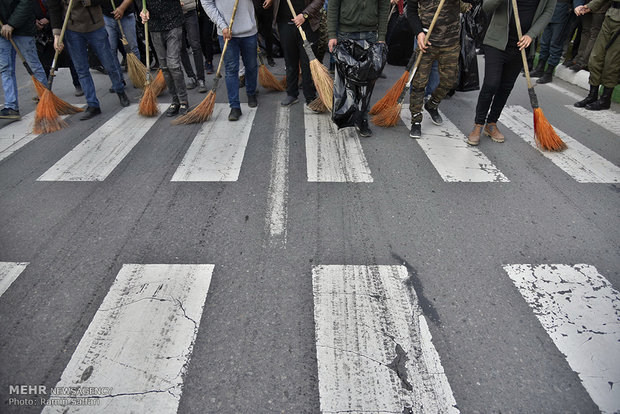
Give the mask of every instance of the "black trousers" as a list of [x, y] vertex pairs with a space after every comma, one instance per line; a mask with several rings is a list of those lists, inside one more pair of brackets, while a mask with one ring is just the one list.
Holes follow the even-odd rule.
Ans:
[[518, 48], [510, 46], [503, 51], [485, 44], [485, 74], [483, 84], [478, 97], [476, 108], [475, 123], [477, 124], [494, 123], [498, 120], [523, 66], [522, 62], [521, 53]]
[[[316, 92], [313, 82], [308, 57], [304, 51], [302, 39], [298, 29], [295, 25], [284, 22], [279, 22], [278, 27], [281, 45], [283, 51], [286, 67], [287, 95], [295, 97], [298, 97], [299, 93], [298, 81], [299, 69], [301, 66], [302, 80], [302, 87], [306, 102], [310, 102], [316, 98]], [[302, 26], [310, 43], [314, 43], [317, 38], [317, 34], [313, 32], [308, 22]], [[314, 54], [316, 52], [313, 46]]]
[[[198, 17], [196, 10], [191, 10], [184, 14], [183, 33], [181, 52], [181, 60], [188, 77], [193, 77], [203, 81], [205, 80], [205, 76], [204, 65], [202, 57], [201, 42]], [[189, 47], [191, 48], [196, 71], [193, 70], [187, 50], [188, 43], [189, 41]]]
[[266, 55], [269, 58], [273, 58], [273, 45], [274, 39], [272, 27], [273, 15], [273, 8], [264, 9], [260, 7], [255, 8], [258, 28], [258, 31], [265, 41]]

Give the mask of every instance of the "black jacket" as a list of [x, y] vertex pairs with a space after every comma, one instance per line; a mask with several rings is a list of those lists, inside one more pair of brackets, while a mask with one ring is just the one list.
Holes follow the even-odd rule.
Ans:
[[14, 28], [13, 36], [34, 36], [36, 32], [35, 23], [35, 17], [34, 10], [32, 6], [32, 0], [0, 0], [0, 18], [3, 24], [8, 24]]

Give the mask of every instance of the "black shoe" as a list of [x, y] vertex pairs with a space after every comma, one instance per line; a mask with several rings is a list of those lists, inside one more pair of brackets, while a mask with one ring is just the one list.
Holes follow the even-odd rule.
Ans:
[[96, 116], [97, 115], [101, 114], [101, 109], [98, 107], [93, 107], [89, 106], [85, 109], [84, 113], [80, 118], [80, 120], [88, 120]]
[[567, 59], [561, 64], [564, 66], [569, 68], [576, 64], [577, 63], [573, 60]]
[[241, 75], [239, 78], [239, 88], [241, 88], [245, 87], [245, 75]]
[[276, 66], [276, 63], [274, 59], [272, 58], [274, 57], [267, 57], [268, 64], [272, 67]]
[[103, 66], [99, 64], [92, 67], [94, 69], [98, 71], [103, 74], [108, 74], [106, 70]]
[[574, 107], [581, 108], [583, 108], [592, 103], [596, 101], [597, 101], [598, 97], [599, 86], [595, 86], [591, 85], [590, 86], [589, 94], [582, 100], [575, 103], [574, 102]]
[[178, 115], [185, 115], [188, 113], [189, 109], [189, 107], [187, 103], [181, 103], [179, 106], [178, 111]]
[[368, 120], [363, 118], [360, 122], [355, 124], [355, 128], [358, 133], [361, 137], [370, 137], [372, 136], [372, 132], [370, 128], [369, 129]]
[[535, 78], [541, 77], [545, 72], [545, 69], [546, 61], [542, 61], [544, 62], [539, 62], [535, 69], [530, 72], [530, 77]]
[[120, 105], [123, 107], [128, 107], [130, 104], [129, 98], [127, 96], [125, 92], [120, 92], [122, 93], [117, 93], [118, 97], [119, 97]]
[[248, 95], [248, 106], [252, 108], [257, 107], [257, 103], [258, 104], [256, 95], [255, 94], [253, 95]]
[[298, 97], [294, 97], [289, 95], [287, 95], [285, 99], [279, 104], [282, 106], [290, 106], [298, 102], [299, 102]]
[[548, 72], [546, 72], [535, 82], [539, 84], [544, 84], [552, 82], [553, 78], [553, 77], [552, 73]]
[[443, 124], [443, 120], [440, 114], [439, 113], [437, 108], [431, 108], [429, 105], [430, 100], [429, 98], [429, 102], [425, 103], [424, 108], [430, 115], [431, 117], [432, 122], [436, 125], [441, 125]]
[[171, 117], [177, 115], [179, 112], [180, 104], [178, 103], [172, 103], [167, 110], [165, 114], [166, 114], [167, 117]]
[[83, 89], [82, 91], [81, 85], [77, 85], [76, 87], [75, 85], [75, 90], [74, 94], [76, 97], [83, 96], [84, 94]]
[[576, 72], [578, 72], [584, 69], [579, 63], [575, 63], [575, 64], [569, 67], [570, 70]]
[[230, 115], [229, 113], [228, 120], [231, 121], [237, 121], [241, 117], [242, 113], [240, 108], [231, 108]]
[[586, 110], [603, 110], [610, 109], [611, 105], [611, 98], [614, 88], [604, 87], [603, 92], [599, 98], [599, 99], [585, 106]]
[[17, 120], [21, 119], [21, 117], [19, 112], [20, 111], [9, 108], [3, 108], [0, 112], [0, 119], [12, 119]]
[[410, 134], [409, 136], [412, 138], [417, 139], [421, 138], [421, 124], [418, 122], [414, 122], [411, 127]]
[[[116, 91], [113, 86], [109, 88], [109, 92], [112, 93], [116, 93]], [[124, 79], [122, 80], [123, 86], [126, 86], [126, 81]]]
[[379, 78], [384, 79], [388, 78], [387, 77], [382, 71], [379, 76]]

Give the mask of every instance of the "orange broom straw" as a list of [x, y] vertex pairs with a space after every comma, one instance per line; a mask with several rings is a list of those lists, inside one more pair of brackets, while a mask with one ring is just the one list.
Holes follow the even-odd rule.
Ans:
[[[528, 91], [534, 115], [534, 135], [537, 146], [542, 150], [555, 151], [561, 151], [567, 148], [566, 144], [562, 141], [544, 115], [541, 108], [539, 107], [538, 102], [530, 76], [524, 47], [521, 52], [528, 88]], [[514, 14], [518, 37], [522, 39], [522, 33], [516, 0], [512, 0]]]
[[[217, 86], [221, 77], [221, 70], [229, 40], [226, 39], [222, 50], [220, 59], [212, 88], [200, 104], [186, 114], [175, 119], [172, 123], [173, 125], [197, 123], [200, 123], [208, 120], [212, 114], [215, 103]], [[237, 9], [239, 0], [235, 0], [230, 22], [228, 27], [231, 34], [232, 34], [232, 27]]]
[[[156, 116], [159, 112], [159, 108], [157, 104], [157, 100], [158, 93], [155, 92], [154, 84], [151, 84], [150, 61], [149, 39], [148, 30], [148, 21], [144, 23], [145, 33], [145, 40], [146, 60], [147, 64], [145, 68], [146, 73], [144, 93], [139, 103], [138, 109], [138, 113], [143, 116], [150, 117]], [[147, 13], [146, 4], [146, 0], [143, 0], [143, 12]]]
[[382, 98], [373, 106], [369, 112], [371, 115], [375, 115], [392, 106], [393, 106], [397, 103], [398, 99], [408, 80], [410, 73], [415, 62], [416, 54], [412, 54], [411, 58], [407, 64], [405, 72], [401, 76], [386, 93], [383, 98]]
[[284, 91], [287, 89], [282, 84], [268, 69], [265, 65], [262, 57], [262, 53], [259, 46], [257, 53], [259, 61], [259, 69], [258, 78], [260, 85], [267, 89], [271, 89], [277, 91]]

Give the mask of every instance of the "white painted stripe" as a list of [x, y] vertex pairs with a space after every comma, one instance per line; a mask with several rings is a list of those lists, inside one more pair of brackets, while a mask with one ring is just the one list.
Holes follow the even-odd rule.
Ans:
[[602, 412], [620, 412], [620, 330], [620, 295], [604, 277], [600, 275], [595, 267], [584, 264], [572, 266], [558, 264], [542, 265], [521, 264], [504, 266], [504, 268], [559, 350], [564, 354], [569, 365], [579, 376], [585, 388]]
[[[422, 123], [422, 137], [416, 140], [423, 150], [437, 171], [446, 182], [510, 182], [501, 172], [484, 154], [478, 147], [471, 146], [466, 143], [467, 138], [442, 112], [443, 126], [434, 125], [428, 116], [424, 116]], [[409, 106], [404, 106], [401, 111], [401, 117], [406, 126], [411, 127], [411, 115]]]
[[620, 114], [610, 111], [593, 111], [582, 108], [577, 108], [572, 105], [566, 105], [566, 107], [585, 118], [616, 135], [616, 138], [620, 138]]
[[[127, 155], [157, 121], [157, 117], [149, 118], [136, 116], [136, 106], [130, 106], [123, 109], [105, 123], [68, 153], [40, 177], [37, 181], [103, 181]], [[166, 104], [159, 104], [160, 111], [165, 109]]]
[[344, 128], [339, 130], [327, 115], [315, 113], [304, 106], [307, 170], [308, 182], [374, 182], [358, 136], [354, 128]]
[[210, 121], [204, 123], [173, 176], [171, 181], [211, 182], [216, 181], [237, 181], [239, 176], [243, 159], [256, 113], [256, 108], [251, 108], [242, 102], [241, 107], [243, 115], [236, 123], [227, 121], [229, 106], [225, 104], [216, 104]]
[[[20, 121], [13, 122], [0, 129], [0, 161], [6, 158], [36, 138], [40, 136], [39, 134], [33, 134], [33, 129], [35, 110], [23, 116]], [[65, 115], [60, 118], [65, 119], [69, 115]]]
[[[544, 87], [548, 87], [557, 91], [571, 98], [571, 99], [575, 100], [575, 102], [583, 100], [587, 94], [587, 92], [586, 92], [582, 95], [577, 94], [562, 87], [556, 84], [552, 83], [548, 83], [543, 86]], [[541, 87], [541, 85], [540, 85], [536, 87]]]
[[[620, 168], [611, 163], [554, 126], [556, 133], [566, 144], [568, 148], [561, 152], [539, 151], [547, 158], [577, 181], [584, 183], [620, 183]], [[536, 148], [533, 125], [533, 113], [520, 106], [507, 106], [502, 113], [501, 122], [516, 134]]]
[[431, 340], [431, 336], [406, 270], [404, 266], [376, 266], [331, 265], [313, 267], [314, 311], [321, 413], [353, 412], [384, 413], [458, 413], [452, 391]]
[[[116, 279], [95, 315], [63, 373], [56, 387], [81, 387], [85, 395], [79, 396], [94, 398], [96, 405], [83, 406], [71, 405], [71, 412], [133, 413], [176, 413], [181, 395], [183, 382], [197, 333], [213, 270], [214, 265], [156, 264], [145, 265], [127, 264], [121, 268]], [[67, 406], [47, 404], [42, 413], [64, 413]], [[88, 387], [112, 388], [89, 394]]]
[[277, 114], [272, 152], [271, 175], [268, 199], [268, 205], [267, 224], [271, 238], [280, 238], [286, 241], [287, 205], [288, 191], [289, 140], [290, 118], [290, 109], [279, 107]]
[[28, 263], [20, 262], [0, 262], [0, 298], [17, 278], [25, 269]]

